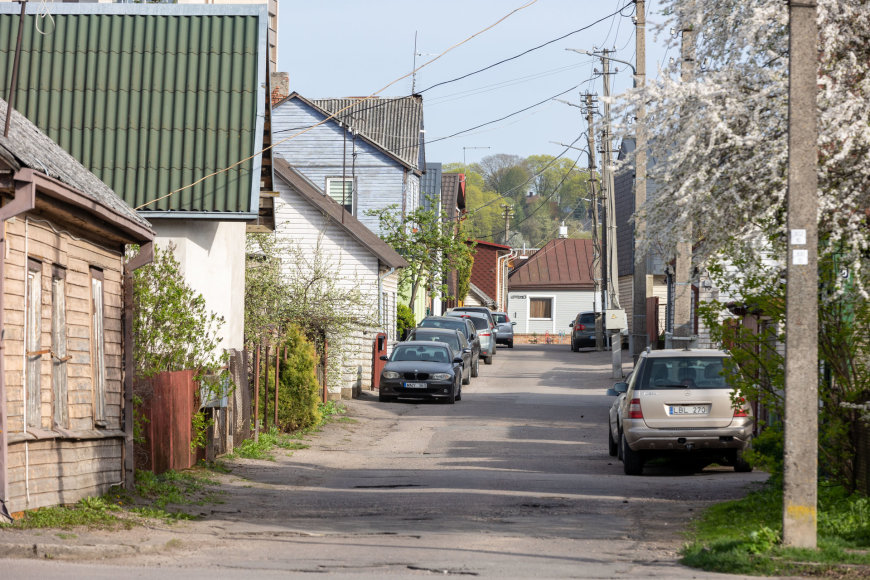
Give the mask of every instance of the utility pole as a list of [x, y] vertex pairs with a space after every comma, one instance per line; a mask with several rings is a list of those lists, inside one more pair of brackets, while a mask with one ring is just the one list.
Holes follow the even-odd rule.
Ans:
[[504, 231], [504, 244], [509, 245], [510, 230], [509, 227], [510, 219], [513, 215], [511, 206], [507, 204], [502, 205], [503, 210], [504, 224], [505, 222]]
[[789, 0], [789, 80], [787, 220], [789, 248], [787, 260], [785, 380], [783, 545], [790, 547], [815, 549], [817, 542], [818, 391], [818, 281], [817, 258], [818, 241], [817, 222], [817, 62], [817, 13], [815, 0]]
[[[648, 291], [647, 276], [647, 255], [638, 250], [639, 245], [645, 234], [645, 223], [638, 218], [638, 213], [646, 202], [647, 142], [645, 104], [642, 98], [638, 100], [636, 116], [635, 194], [634, 205], [635, 211], [634, 240], [635, 251], [633, 275], [632, 345], [635, 364], [647, 345], [647, 295]], [[645, 0], [636, 0], [636, 54], [635, 87], [642, 88], [645, 84]]]
[[[693, 297], [691, 275], [692, 251], [692, 227], [687, 224], [681, 233], [676, 248], [674, 272], [674, 321], [673, 338], [678, 340], [681, 344], [674, 344], [675, 347], [690, 345], [694, 337], [694, 327], [692, 313], [692, 305]], [[681, 80], [688, 83], [693, 79], [694, 69], [695, 30], [693, 22], [682, 22], [681, 52]], [[694, 0], [688, 0], [687, 14], [693, 14]]]
[[[616, 241], [615, 208], [615, 198], [612, 153], [612, 140], [609, 99], [610, 95], [610, 74], [609, 67], [610, 59], [608, 55], [611, 51], [604, 49], [602, 57], [604, 97], [603, 105], [604, 113], [603, 166], [604, 174], [607, 226], [607, 245], [608, 287], [609, 309], [614, 310], [619, 310], [617, 245]], [[622, 378], [621, 337], [621, 331], [617, 330], [611, 333], [612, 369], [612, 378]]]
[[604, 314], [603, 309], [605, 302], [602, 281], [603, 270], [601, 244], [599, 229], [599, 199], [595, 185], [596, 180], [595, 175], [596, 168], [595, 151], [593, 96], [587, 92], [585, 96], [588, 148], [588, 160], [590, 191], [593, 210], [593, 231], [592, 235], [593, 245], [594, 310], [596, 314], [595, 321], [596, 351], [604, 351]]

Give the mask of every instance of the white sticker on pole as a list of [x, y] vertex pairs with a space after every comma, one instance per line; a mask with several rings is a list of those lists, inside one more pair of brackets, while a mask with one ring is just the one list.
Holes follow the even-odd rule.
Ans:
[[792, 265], [808, 265], [808, 250], [802, 249], [793, 249], [793, 254]]
[[791, 229], [790, 232], [790, 241], [791, 245], [806, 245], [806, 229]]

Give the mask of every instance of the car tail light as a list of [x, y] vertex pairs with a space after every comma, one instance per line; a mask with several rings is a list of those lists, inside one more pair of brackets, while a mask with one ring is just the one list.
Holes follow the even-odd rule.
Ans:
[[586, 329], [585, 325], [584, 324], [580, 324], [576, 327], [581, 331], [585, 331]]
[[639, 398], [635, 398], [630, 401], [629, 412], [629, 418], [634, 419], [643, 419], [643, 415], [641, 407]]
[[745, 397], [740, 397], [736, 402], [740, 405], [734, 409], [733, 417], [747, 417], [749, 416], [748, 412], [744, 406], [745, 402]]

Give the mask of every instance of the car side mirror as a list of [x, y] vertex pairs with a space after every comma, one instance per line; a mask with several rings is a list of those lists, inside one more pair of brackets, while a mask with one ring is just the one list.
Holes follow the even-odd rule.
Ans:
[[572, 322], [574, 321], [570, 322], [568, 326], [571, 327], [575, 326], [574, 325], [574, 322]]
[[387, 361], [389, 360], [388, 356], [384, 355], [382, 355], [378, 358], [383, 361]]
[[618, 396], [618, 395], [626, 392], [628, 387], [627, 383], [623, 382], [619, 382], [614, 384], [611, 388], [607, 389], [607, 395], [612, 396]]
[[517, 322], [513, 321], [511, 323], [512, 326], [516, 326], [517, 324]]
[[460, 357], [455, 357], [453, 360], [454, 363], [461, 364], [463, 363], [463, 359]]
[[462, 350], [464, 351], [462, 352], [467, 353], [471, 353], [472, 351], [472, 349], [470, 348], [466, 348]]

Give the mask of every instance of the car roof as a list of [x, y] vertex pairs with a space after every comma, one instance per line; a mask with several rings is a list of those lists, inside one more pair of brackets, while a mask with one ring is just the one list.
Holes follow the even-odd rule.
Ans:
[[425, 334], [437, 334], [446, 332], [451, 333], [449, 332], [455, 333], [459, 335], [463, 334], [457, 329], [453, 328], [444, 328], [422, 327], [416, 327], [410, 330], [416, 335], [420, 333]]
[[440, 348], [449, 348], [446, 343], [437, 342], [431, 341], [418, 341], [405, 341], [397, 343], [396, 346], [423, 347], [436, 346]]
[[687, 358], [691, 357], [695, 358], [700, 357], [730, 357], [729, 353], [723, 350], [715, 349], [660, 349], [642, 353], [645, 357], [653, 359], [658, 358]]
[[466, 316], [488, 319], [485, 313], [477, 311], [454, 311], [456, 314], [448, 313], [447, 317], [451, 318], [455, 318], [468, 317]]

